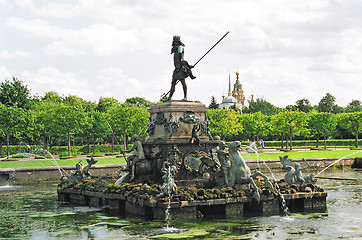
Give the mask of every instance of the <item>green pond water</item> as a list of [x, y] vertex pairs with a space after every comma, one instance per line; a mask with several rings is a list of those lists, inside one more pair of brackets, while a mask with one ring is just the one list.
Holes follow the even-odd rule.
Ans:
[[[354, 170], [334, 170], [323, 173], [322, 176], [354, 179], [358, 181], [346, 180], [333, 180], [319, 179], [317, 184], [328, 192], [327, 205], [327, 212], [321, 213], [292, 213], [287, 217], [280, 216], [222, 219], [208, 219], [193, 221], [171, 221], [170, 227], [166, 229], [166, 223], [162, 221], [145, 221], [137, 219], [127, 219], [116, 217], [110, 217], [104, 214], [101, 209], [84, 207], [73, 207], [57, 201], [57, 181], [15, 183], [5, 186], [0, 186], [0, 239], [147, 239], [362, 239], [362, 212], [361, 203], [362, 199], [361, 180], [362, 171]], [[282, 178], [284, 173], [278, 173], [277, 177]]]

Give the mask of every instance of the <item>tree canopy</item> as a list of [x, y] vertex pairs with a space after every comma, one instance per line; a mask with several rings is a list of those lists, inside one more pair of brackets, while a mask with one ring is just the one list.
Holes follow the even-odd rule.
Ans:
[[210, 103], [208, 107], [210, 109], [218, 109], [219, 108], [219, 104], [217, 102], [215, 98], [215, 96], [212, 96], [211, 102]]
[[249, 105], [249, 107], [244, 107], [243, 110], [244, 113], [252, 113], [261, 112], [262, 114], [270, 116], [278, 113], [279, 111], [279, 109], [275, 106], [263, 98], [257, 98], [256, 100], [252, 99], [248, 101]]
[[7, 106], [15, 106], [21, 108], [29, 108], [30, 106], [31, 100], [30, 95], [30, 91], [27, 86], [24, 85], [22, 81], [17, 79], [18, 78], [13, 77], [11, 81], [7, 80], [1, 83], [0, 88], [0, 103], [1, 103]]
[[336, 115], [331, 113], [325, 112], [321, 113], [314, 113], [310, 115], [309, 126], [310, 130], [316, 134], [322, 135], [324, 138], [324, 143], [325, 149], [327, 148], [326, 141], [326, 137], [331, 134], [332, 134], [335, 129], [336, 129], [337, 121]]
[[234, 111], [231, 111], [223, 109], [209, 109], [207, 113], [207, 116], [209, 120], [210, 124], [210, 130], [212, 135], [215, 136], [219, 136], [223, 139], [224, 138], [228, 135], [235, 135], [239, 134], [243, 130], [242, 126], [238, 120], [238, 113]]
[[320, 113], [321, 112], [339, 113], [344, 110], [343, 109], [337, 105], [335, 103], [336, 98], [331, 94], [330, 93], [326, 93], [326, 94], [320, 101], [317, 107], [317, 109]]
[[345, 110], [345, 112], [362, 112], [362, 106], [361, 101], [357, 100], [352, 100], [347, 106]]

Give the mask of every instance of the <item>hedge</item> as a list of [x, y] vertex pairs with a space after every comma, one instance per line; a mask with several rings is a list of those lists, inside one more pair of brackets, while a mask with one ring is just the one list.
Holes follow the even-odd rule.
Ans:
[[[355, 140], [353, 139], [333, 139], [329, 140], [326, 140], [326, 145], [330, 147], [335, 147], [333, 146], [342, 147], [347, 147], [354, 146], [355, 144]], [[316, 140], [293, 140], [292, 143], [293, 147], [316, 147]], [[281, 141], [264, 141], [265, 147], [281, 147]], [[324, 140], [320, 138], [318, 145], [319, 147], [323, 147], [324, 145]], [[283, 141], [283, 145], [285, 146], [286, 145], [285, 141]], [[288, 147], [289, 145], [289, 139], [288, 141]]]
[[[53, 155], [59, 155], [63, 153], [67, 153], [69, 151], [68, 150], [67, 146], [53, 146], [52, 148], [47, 150]], [[23, 153], [26, 149], [25, 145], [23, 146], [15, 145], [11, 145], [9, 146], [10, 150], [10, 155], [18, 154], [19, 153]], [[83, 146], [71, 146], [71, 154], [86, 154], [87, 152], [87, 146], [85, 145]], [[110, 145], [97, 145], [95, 147], [96, 149], [95, 153], [108, 153], [112, 152], [112, 146]], [[124, 149], [123, 145], [114, 145], [114, 151], [116, 152], [120, 152], [120, 148]], [[7, 155], [7, 146], [3, 144], [2, 148], [3, 152], [3, 157]], [[31, 145], [31, 152], [38, 148], [42, 148], [44, 146], [35, 145]], [[89, 152], [92, 153], [93, 151], [93, 145], [89, 145]], [[129, 148], [131, 148], [133, 144], [128, 144]]]
[[[326, 141], [328, 147], [352, 147], [356, 144], [354, 139], [332, 139]], [[316, 147], [316, 140], [292, 140], [293, 147]], [[19, 153], [23, 153], [26, 149], [25, 145], [10, 145], [10, 155], [18, 154]], [[58, 155], [62, 153], [67, 153], [67, 146], [54, 146], [48, 151], [54, 155]], [[108, 153], [112, 152], [112, 145], [96, 145], [96, 153]], [[72, 146], [71, 149], [72, 154], [87, 154], [87, 146], [85, 145], [83, 146]], [[281, 141], [265, 141], [264, 143], [266, 148], [281, 148]], [[124, 150], [124, 145], [114, 145], [114, 152], [120, 152], [120, 147]], [[3, 158], [7, 153], [7, 146], [3, 144]], [[31, 145], [31, 149], [32, 153], [36, 148], [41, 148], [44, 146], [39, 146]], [[320, 138], [319, 143], [320, 148], [324, 146], [324, 140]], [[92, 153], [93, 151], [93, 145], [89, 145], [89, 152]], [[251, 142], [241, 142], [242, 145], [249, 145]], [[286, 146], [285, 140], [283, 143], [284, 147]], [[131, 148], [133, 144], [129, 144], [129, 148]], [[289, 147], [289, 140], [288, 145]]]

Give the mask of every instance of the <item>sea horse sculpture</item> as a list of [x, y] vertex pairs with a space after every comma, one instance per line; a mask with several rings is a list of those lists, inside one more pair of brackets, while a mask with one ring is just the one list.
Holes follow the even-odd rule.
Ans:
[[86, 159], [87, 163], [87, 164], [85, 167], [81, 162], [82, 160], [79, 161], [76, 165], [76, 170], [70, 172], [69, 176], [65, 177], [64, 175], [61, 179], [62, 182], [68, 182], [69, 184], [73, 184], [79, 182], [80, 182], [90, 177], [91, 175], [89, 171], [90, 167], [98, 162], [91, 157], [90, 159]]
[[229, 177], [229, 185], [232, 186], [235, 184], [251, 184], [254, 191], [253, 196], [259, 203], [260, 199], [260, 195], [258, 191], [258, 188], [253, 180], [258, 176], [264, 177], [265, 182], [265, 186], [268, 188], [273, 188], [273, 187], [267, 176], [266, 176], [259, 171], [255, 171], [252, 175], [250, 168], [247, 166], [245, 161], [241, 155], [238, 149], [242, 146], [239, 141], [229, 143], [229, 152], [231, 160], [231, 169]]

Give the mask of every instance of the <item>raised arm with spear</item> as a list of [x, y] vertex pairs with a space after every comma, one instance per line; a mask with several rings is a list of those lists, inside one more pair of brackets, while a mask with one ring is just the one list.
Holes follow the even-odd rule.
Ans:
[[161, 99], [165, 98], [168, 94], [168, 99], [167, 97], [166, 101], [171, 99], [174, 93], [176, 84], [181, 81], [183, 87], [184, 95], [184, 96], [183, 100], [187, 101], [187, 88], [185, 80], [189, 76], [192, 80], [196, 78], [192, 73], [191, 69], [197, 65], [226, 35], [230, 32], [227, 32], [224, 36], [211, 47], [194, 65], [189, 65], [188, 62], [184, 60], [184, 47], [185, 45], [181, 42], [180, 37], [181, 36], [174, 36], [173, 39], [172, 45], [171, 54], [174, 54], [174, 64], [175, 68], [173, 72], [171, 88], [170, 91], [161, 95]]

